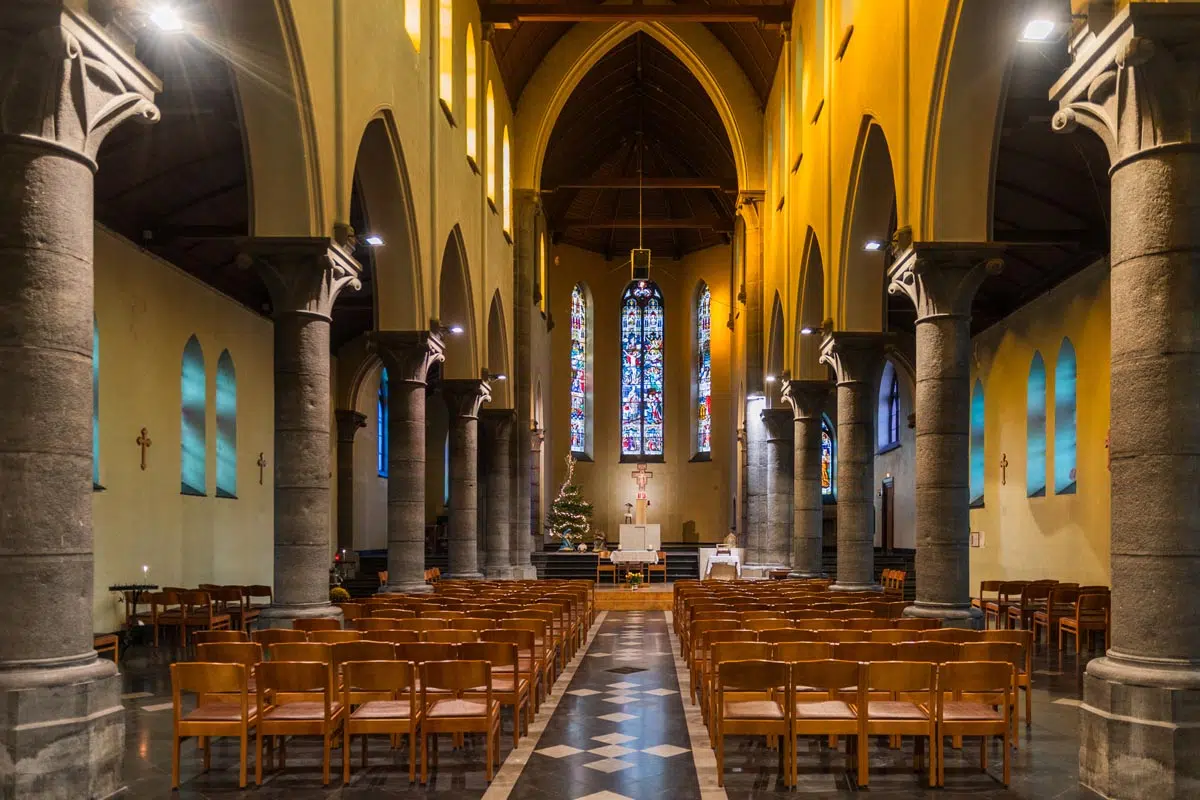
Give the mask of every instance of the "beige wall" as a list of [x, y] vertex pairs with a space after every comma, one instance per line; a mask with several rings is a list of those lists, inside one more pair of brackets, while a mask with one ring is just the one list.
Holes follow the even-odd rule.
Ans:
[[[914, 412], [912, 377], [896, 362], [892, 362], [898, 376], [900, 395], [900, 406], [899, 447], [882, 453], [877, 452], [874, 465], [875, 480], [874, 497], [876, 518], [875, 527], [875, 545], [881, 547], [883, 543], [882, 486], [886, 478], [891, 477], [893, 481], [895, 506], [894, 513], [894, 548], [911, 549], [916, 548], [915, 491], [916, 463], [915, 454], [915, 430], [908, 426], [908, 415]], [[876, 422], [876, 442], [878, 443], [878, 429], [881, 421], [877, 411]], [[879, 391], [884, 392], [887, 388], [880, 386]]]
[[[972, 382], [981, 376], [985, 394], [985, 507], [971, 511], [972, 530], [984, 533], [984, 547], [971, 550], [971, 577], [973, 584], [986, 579], [1033, 579], [1050, 577], [1088, 584], [1107, 584], [1110, 577], [1110, 482], [1105, 445], [1109, 426], [1110, 334], [1109, 269], [1104, 260], [1078, 274], [975, 338]], [[1077, 494], [1057, 495], [1053, 493], [1054, 369], [1062, 337], [1069, 337], [1077, 353]], [[1041, 351], [1047, 371], [1047, 496], [1026, 497], [1026, 397], [1028, 373], [1035, 349]], [[1006, 483], [1002, 484], [1000, 461], [1003, 455], [1008, 463]]]
[[[189, 586], [202, 582], [271, 584], [273, 569], [273, 328], [271, 322], [103, 228], [96, 228], [95, 310], [100, 337], [100, 482], [106, 489], [93, 495], [95, 558], [94, 626], [97, 631], [115, 630], [125, 612], [108, 585], [141, 580], [141, 566], [148, 565], [150, 583]], [[204, 352], [207, 383], [207, 497], [180, 495], [180, 383], [182, 350], [191, 334], [196, 334]], [[238, 447], [237, 499], [216, 498], [215, 382], [217, 359], [226, 348], [233, 357], [237, 375]], [[147, 454], [147, 470], [140, 470], [140, 449], [135, 443], [143, 426], [153, 442]], [[269, 463], [260, 486], [257, 461], [261, 451]]]
[[[694, 520], [702, 540], [720, 540], [727, 532], [732, 483], [730, 452], [735, 443], [734, 413], [729, 388], [731, 335], [725, 324], [729, 306], [729, 247], [714, 247], [677, 261], [655, 261], [651, 271], [664, 296], [666, 319], [666, 462], [648, 465], [654, 476], [646, 489], [651, 502], [648, 520], [662, 525], [663, 541], [681, 541], [684, 521]], [[581, 463], [575, 473], [588, 501], [595, 506], [594, 526], [615, 542], [626, 502], [632, 502], [637, 491], [630, 474], [636, 465], [620, 461], [619, 411], [620, 367], [619, 313], [621, 296], [630, 276], [629, 267], [568, 246], [553, 248], [560, 263], [551, 271], [551, 306], [556, 325], [551, 337], [552, 407], [547, 428], [547, 497], [552, 501], [565, 473], [564, 461], [569, 449], [569, 309], [571, 288], [583, 280], [592, 292], [594, 329], [593, 463]], [[693, 462], [694, 446], [692, 395], [692, 366], [694, 362], [694, 294], [698, 281], [705, 280], [712, 293], [713, 432], [711, 461]]]

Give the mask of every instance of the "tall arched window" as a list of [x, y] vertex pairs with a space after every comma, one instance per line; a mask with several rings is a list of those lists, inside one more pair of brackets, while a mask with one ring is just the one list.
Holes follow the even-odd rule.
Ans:
[[377, 472], [380, 477], [388, 478], [389, 448], [389, 383], [388, 372], [385, 367], [381, 373], [377, 397], [376, 421], [377, 425]]
[[496, 146], [496, 119], [494, 94], [492, 85], [489, 80], [485, 95], [485, 114], [486, 178], [486, 192], [493, 205], [496, 201], [496, 163], [498, 156]]
[[622, 456], [634, 461], [641, 457], [662, 458], [664, 450], [664, 314], [662, 293], [653, 281], [640, 280], [629, 284], [622, 297], [621, 326], [622, 348], [621, 391], [622, 404], [621, 411]]
[[181, 375], [181, 493], [202, 496], [206, 495], [206, 376], [203, 352], [197, 337], [193, 335], [189, 339], [183, 351]]
[[[804, 91], [803, 73], [804, 63], [804, 52], [802, 34], [794, 28], [793, 35], [795, 42], [795, 48], [792, 55], [793, 61], [793, 81], [791, 93], [791, 114], [800, 119], [801, 111], [805, 96]], [[792, 130], [792, 147], [796, 157], [799, 157], [802, 151], [802, 138], [803, 124], [794, 124]], [[797, 160], [793, 157], [792, 164]]]
[[900, 391], [897, 372], [892, 361], [886, 361], [883, 370], [879, 390], [877, 424], [877, 442], [879, 450], [889, 449], [899, 445], [900, 413]]
[[502, 193], [503, 211], [502, 218], [504, 231], [511, 233], [512, 229], [512, 194], [510, 142], [508, 129], [505, 125], [502, 136]]
[[821, 492], [823, 499], [827, 502], [832, 502], [836, 496], [836, 475], [835, 438], [832, 426], [826, 416], [822, 415], [821, 430]]
[[1060, 347], [1056, 363], [1054, 389], [1055, 397], [1054, 448], [1054, 478], [1055, 492], [1059, 494], [1072, 494], [1076, 492], [1076, 460], [1077, 452], [1076, 411], [1077, 407], [1076, 378], [1077, 364], [1075, 350], [1069, 339], [1064, 338]]
[[422, 0], [404, 0], [404, 27], [410, 38], [415, 49], [419, 54], [421, 45], [421, 30]]
[[1044, 361], [1039, 351], [1034, 353], [1027, 384], [1027, 459], [1026, 472], [1028, 497], [1041, 497], [1046, 493], [1046, 375]]
[[590, 388], [591, 346], [591, 311], [587, 289], [581, 282], [574, 286], [571, 297], [570, 334], [571, 344], [570, 357], [571, 361], [570, 418], [571, 453], [588, 455], [591, 447], [591, 438], [589, 434], [591, 417], [590, 410], [591, 392]]
[[466, 153], [476, 167], [478, 166], [478, 134], [477, 130], [478, 122], [478, 96], [476, 58], [476, 51], [472, 26], [469, 23], [466, 29], [465, 46], [465, 105]]
[[216, 465], [216, 492], [218, 497], [235, 498], [237, 490], [237, 390], [235, 366], [229, 350], [224, 350], [219, 357], [217, 368], [215, 401], [216, 405], [217, 460]]
[[453, 37], [453, 17], [452, 0], [438, 0], [438, 42], [439, 82], [439, 97], [452, 115], [454, 106], [453, 97], [453, 70], [454, 60]]
[[696, 304], [696, 421], [697, 426], [696, 443], [697, 453], [711, 453], [712, 417], [711, 331], [711, 292], [707, 284], [702, 281], [699, 286]]
[[977, 379], [971, 397], [969, 432], [969, 482], [970, 508], [980, 508], [984, 506], [984, 495], [985, 491], [984, 478], [985, 454], [984, 446], [985, 426], [985, 400], [982, 382]]
[[100, 368], [99, 363], [99, 353], [100, 355], [98, 325], [94, 317], [93, 326], [93, 350], [92, 354], [93, 364], [93, 464], [93, 483], [95, 488], [100, 486], [100, 474], [99, 459], [100, 449], [99, 440], [100, 436], [99, 421], [100, 396], [99, 389]]

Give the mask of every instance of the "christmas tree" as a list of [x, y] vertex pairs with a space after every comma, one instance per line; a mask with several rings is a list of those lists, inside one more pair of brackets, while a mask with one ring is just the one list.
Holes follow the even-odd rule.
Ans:
[[553, 536], [563, 540], [565, 549], [582, 540], [589, 530], [593, 507], [583, 499], [581, 488], [572, 483], [575, 464], [574, 458], [569, 454], [566, 459], [567, 465], [567, 474], [556, 498], [553, 502], [547, 520]]

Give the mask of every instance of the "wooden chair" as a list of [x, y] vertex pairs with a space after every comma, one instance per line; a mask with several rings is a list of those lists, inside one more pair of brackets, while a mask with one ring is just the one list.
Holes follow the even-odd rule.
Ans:
[[361, 617], [352, 621], [353, 629], [366, 633], [384, 630], [395, 630], [398, 623], [404, 621], [412, 621], [382, 617], [370, 616], [368, 617]]
[[913, 631], [900, 629], [874, 629], [868, 632], [868, 641], [875, 642], [886, 642], [897, 643], [917, 640], [919, 634]]
[[553, 683], [552, 676], [556, 669], [550, 648], [551, 643], [546, 632], [547, 626], [544, 620], [533, 618], [517, 617], [501, 621], [501, 629], [524, 630], [533, 632], [537, 658], [538, 681], [542, 690], [542, 697], [549, 696]]
[[794, 615], [788, 616], [792, 621], [793, 627], [804, 630], [820, 630], [841, 629], [841, 620], [830, 619], [825, 617], [817, 618], [802, 617]]
[[[160, 635], [163, 630], [178, 630], [182, 627], [183, 611], [178, 597], [175, 592], [163, 590], [159, 592], [153, 592], [143, 596], [143, 600], [151, 604], [151, 623], [153, 630], [153, 644], [155, 648], [159, 647], [160, 641]], [[187, 642], [180, 642], [183, 647]]]
[[606, 550], [602, 550], [598, 552], [596, 577], [595, 582], [599, 583], [602, 575], [609, 574], [613, 584], [617, 584], [617, 569], [615, 564], [611, 562], [611, 551]]
[[459, 630], [474, 630], [479, 632], [496, 629], [499, 626], [496, 620], [483, 617], [466, 617], [455, 620], [454, 627]]
[[[273, 604], [273, 591], [271, 586], [265, 585], [250, 585], [248, 586], [243, 586], [243, 596], [244, 602], [247, 608], [256, 611]], [[261, 600], [265, 598], [265, 603], [259, 603], [255, 600]]]
[[208, 663], [241, 664], [246, 668], [248, 679], [248, 690], [252, 696], [256, 691], [256, 682], [254, 674], [257, 666], [263, 659], [263, 650], [261, 645], [253, 642], [220, 642], [216, 643], [200, 644], [195, 645], [197, 661]]
[[357, 619], [367, 615], [368, 606], [363, 603], [351, 602], [334, 603], [342, 612], [344, 625], [348, 625]]
[[528, 729], [528, 721], [538, 710], [540, 703], [539, 691], [542, 675], [539, 664], [536, 640], [534, 632], [529, 630], [503, 629], [494, 629], [480, 632], [480, 642], [499, 642], [512, 644], [517, 648], [518, 658], [518, 673], [524, 673], [529, 684], [530, 709], [527, 713], [526, 733]]
[[757, 640], [772, 643], [815, 641], [814, 634], [811, 630], [802, 629], [801, 628], [780, 628], [764, 630], [757, 633]]
[[872, 631], [886, 629], [890, 629], [890, 621], [885, 619], [867, 618], [850, 618], [841, 620], [841, 625], [842, 629]]
[[833, 643], [842, 642], [856, 642], [867, 641], [870, 635], [870, 631], [858, 629], [844, 629], [839, 628], [835, 629], [821, 630], [813, 632], [818, 636], [820, 641], [824, 641]]
[[439, 630], [430, 630], [422, 632], [421, 636], [421, 640], [427, 642], [445, 642], [459, 644], [479, 641], [479, 632], [474, 630], [448, 629]]
[[1031, 696], [1033, 636], [1031, 631], [989, 630], [983, 632], [983, 641], [990, 642], [1011, 642], [1019, 644], [1022, 648], [1023, 662], [1017, 669], [1016, 680], [1017, 692], [1024, 691], [1025, 723], [1027, 727], [1031, 724], [1032, 714], [1032, 700]]
[[919, 641], [898, 643], [896, 647], [896, 660], [937, 664], [961, 660], [962, 645], [954, 642]]
[[738, 660], [773, 660], [774, 644], [744, 638], [716, 639], [709, 642], [709, 637], [716, 637], [729, 631], [716, 631], [705, 634], [706, 645], [705, 660], [702, 665], [697, 681], [697, 689], [703, 718], [712, 733], [710, 717], [712, 702], [716, 694], [715, 681], [717, 666], [721, 661]]
[[1096, 593], [1080, 595], [1076, 603], [1074, 615], [1061, 618], [1059, 625], [1058, 647], [1061, 652], [1063, 636], [1069, 634], [1075, 636], [1075, 653], [1080, 654], [1082, 636], [1087, 632], [1089, 641], [1089, 650], [1094, 649], [1095, 643], [1095, 633], [1103, 633], [1106, 646], [1110, 640], [1109, 635], [1111, 597], [1107, 594]]
[[1019, 603], [1008, 606], [1006, 628], [1027, 629], [1031, 628], [1033, 615], [1037, 611], [1045, 608], [1051, 591], [1054, 586], [1053, 582], [1035, 581], [1025, 586], [1021, 594]]
[[663, 583], [667, 583], [667, 553], [662, 549], [657, 552], [658, 564], [647, 564], [647, 584], [652, 582], [654, 574], [661, 574], [663, 579]]
[[890, 661], [896, 659], [896, 644], [884, 642], [843, 642], [833, 645], [834, 658], [843, 661], [868, 662], [875, 661]]
[[1008, 618], [1008, 609], [1015, 603], [1019, 603], [1020, 595], [1029, 582], [1025, 581], [1007, 581], [1000, 584], [995, 601], [984, 601], [984, 625], [985, 629], [990, 627], [990, 623], [994, 619], [996, 623], [996, 628], [1002, 628], [1007, 627], [1006, 622]]
[[356, 630], [339, 630], [322, 630], [314, 631], [308, 634], [308, 641], [312, 642], [330, 644], [362, 641], [364, 634]]
[[1059, 621], [1063, 617], [1074, 613], [1075, 605], [1080, 593], [1079, 589], [1054, 586], [1050, 591], [1045, 608], [1036, 609], [1032, 615], [1031, 626], [1034, 643], [1040, 642], [1040, 631], [1045, 629], [1047, 646], [1051, 644], [1054, 640]]
[[408, 630], [422, 632], [437, 630], [442, 630], [450, 627], [447, 620], [436, 618], [416, 618], [414, 619], [391, 619], [385, 620], [389, 623], [388, 628], [395, 630]]
[[488, 782], [492, 781], [494, 760], [499, 762], [500, 706], [493, 694], [493, 680], [489, 661], [453, 661], [428, 661], [420, 665], [421, 704], [425, 714], [422, 743], [421, 783], [425, 782], [429, 762], [427, 753], [428, 737], [433, 735], [435, 765], [437, 754], [437, 736], [442, 733], [457, 733], [484, 732], [486, 746], [485, 775]]
[[[172, 789], [178, 789], [180, 784], [180, 745], [182, 740], [190, 736], [201, 737], [202, 741], [214, 736], [236, 736], [240, 739], [239, 788], [245, 788], [247, 781], [247, 755], [249, 731], [257, 722], [257, 710], [251, 705], [248, 687], [248, 669], [241, 664], [190, 662], [178, 662], [170, 665], [173, 703]], [[184, 715], [181, 696], [184, 692], [197, 694], [198, 702], [196, 708]], [[206, 743], [203, 752], [205, 772], [211, 767], [211, 743]]]
[[228, 613], [219, 613], [215, 610], [210, 596], [208, 592], [198, 590], [181, 592], [177, 596], [183, 612], [180, 623], [180, 637], [181, 645], [186, 645], [188, 640], [187, 632], [191, 630], [227, 630], [231, 629], [232, 619]]
[[217, 613], [229, 615], [233, 629], [244, 631], [248, 630], [250, 625], [259, 615], [259, 609], [249, 609], [245, 603], [242, 586], [217, 586], [207, 590]]
[[[716, 691], [713, 713], [713, 735], [715, 744], [719, 786], [723, 786], [724, 750], [724, 737], [728, 735], [762, 735], [779, 738], [780, 770], [785, 786], [792, 785], [792, 738], [790, 734], [792, 723], [792, 682], [790, 665], [785, 662], [769, 660], [738, 660], [721, 662], [716, 665]], [[770, 699], [739, 700], [738, 694], [751, 693], [755, 697], [766, 696]]]
[[981, 631], [959, 628], [945, 628], [932, 630], [922, 631], [920, 637], [920, 641], [936, 641], [958, 643], [982, 641], [983, 636]]
[[108, 652], [112, 654], [114, 663], [119, 663], [119, 638], [114, 634], [99, 634], [94, 636], [94, 648], [98, 655], [102, 655]]
[[[1006, 662], [1012, 666], [1012, 700], [1013, 706], [1011, 711], [1014, 728], [1013, 745], [1019, 749], [1019, 738], [1014, 734], [1020, 722], [1019, 707], [1018, 677], [1025, 665], [1025, 650], [1020, 642], [984, 641], [963, 644], [959, 661], [966, 662]], [[1000, 701], [996, 697], [978, 698], [973, 697], [969, 699], [980, 699], [994, 706]]]
[[388, 629], [380, 630], [362, 631], [362, 640], [369, 641], [385, 642], [395, 644], [418, 642], [421, 641], [421, 632], [415, 631]]
[[192, 635], [193, 643], [197, 645], [215, 643], [240, 642], [246, 642], [250, 641], [250, 636], [245, 630], [216, 630], [214, 631], [197, 631]]
[[333, 645], [306, 641], [304, 642], [288, 642], [272, 644], [265, 648], [269, 661], [306, 662], [315, 662], [325, 664], [331, 673], [331, 679], [336, 677], [333, 673]]
[[293, 629], [269, 628], [252, 631], [251, 639], [266, 648], [274, 644], [289, 642], [307, 642], [307, 632]]
[[370, 617], [375, 618], [400, 619], [414, 619], [416, 616], [416, 612], [410, 609], [400, 608], [392, 606], [377, 605], [370, 608]]
[[500, 706], [513, 706], [513, 748], [518, 747], [520, 736], [527, 731], [531, 715], [531, 684], [528, 670], [522, 675], [518, 645], [507, 642], [469, 642], [460, 645], [458, 656], [463, 661], [487, 661], [491, 666], [493, 695]]
[[[956, 662], [939, 666], [936, 720], [939, 732], [936, 749], [937, 775], [935, 785], [944, 786], [944, 736], [981, 736], [981, 768], [987, 770], [988, 736], [1000, 735], [1003, 739], [1003, 785], [1008, 786], [1010, 779], [1010, 756], [1013, 737], [1010, 709], [1014, 704], [1013, 691], [1013, 666], [1007, 662]], [[998, 694], [1002, 697], [999, 711], [986, 702], [965, 701], [961, 699], [964, 693], [979, 694]], [[953, 699], [944, 699], [948, 692]]]
[[330, 617], [314, 618], [296, 619], [292, 621], [293, 629], [307, 632], [335, 630], [342, 630], [342, 625], [338, 619]]
[[[802, 660], [791, 663], [791, 685], [803, 689], [795, 695], [789, 746], [795, 751], [795, 736], [847, 736], [854, 744], [858, 759], [857, 779], [860, 786], [866, 785], [868, 771], [865, 765], [868, 744], [865, 732], [867, 700], [865, 692], [864, 667], [856, 661], [834, 660]], [[791, 767], [793, 778], [790, 785], [795, 787], [799, 764], [793, 763]], [[846, 767], [850, 768], [852, 751], [848, 743]], [[854, 690], [848, 703], [845, 698], [850, 689]]]
[[[307, 662], [271, 661], [260, 664], [256, 672], [257, 684], [256, 771], [256, 784], [262, 784], [263, 753], [262, 742], [264, 736], [318, 735], [323, 738], [323, 785], [328, 785], [330, 777], [330, 755], [332, 739], [341, 723], [346, 709], [336, 697], [330, 668], [327, 664]], [[280, 750], [280, 768], [286, 768], [286, 738]], [[321, 700], [309, 699], [320, 691]], [[290, 697], [304, 698], [289, 701]]]
[[416, 781], [416, 758], [418, 737], [423, 717], [423, 707], [417, 699], [417, 666], [411, 662], [387, 660], [350, 660], [343, 663], [343, 685], [342, 706], [346, 709], [356, 706], [346, 717], [343, 727], [343, 781], [347, 786], [350, 781], [350, 753], [352, 737], [360, 734], [362, 743], [362, 767], [366, 769], [368, 761], [368, 739], [371, 734], [409, 735], [409, 781]]
[[[936, 672], [933, 664], [924, 662], [888, 661], [867, 664], [867, 688], [870, 693], [889, 692], [892, 700], [868, 700], [865, 728], [866, 735], [909, 736], [917, 737], [914, 749], [915, 769], [920, 770], [922, 758], [922, 737], [929, 741], [929, 784], [936, 785], [936, 763]], [[860, 753], [859, 765], [860, 771], [859, 786], [868, 785], [869, 761]]]
[[[998, 593], [1003, 581], [995, 580], [985, 580], [980, 582], [980, 590], [979, 595], [971, 599], [971, 607], [983, 610], [984, 606], [988, 600], [998, 600]], [[992, 593], [992, 597], [988, 597], [988, 592]]]
[[940, 620], [934, 619], [912, 618], [901, 618], [892, 620], [896, 629], [915, 631], [940, 629], [941, 625]]
[[742, 624], [744, 628], [757, 631], [764, 631], [774, 629], [785, 629], [794, 627], [794, 623], [789, 619], [781, 617], [775, 617], [771, 618], [749, 619]]

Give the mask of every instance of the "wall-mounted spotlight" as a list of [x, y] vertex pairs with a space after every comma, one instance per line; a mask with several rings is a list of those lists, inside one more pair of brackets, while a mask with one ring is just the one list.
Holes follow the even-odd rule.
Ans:
[[1032, 19], [1025, 26], [1020, 37], [1022, 41], [1039, 42], [1047, 41], [1054, 33], [1057, 27], [1054, 21], [1045, 19]]
[[450, 333], [456, 335], [460, 335], [464, 332], [464, 328], [460, 325], [453, 325], [448, 328]]
[[875, 239], [871, 239], [866, 241], [862, 248], [866, 251], [871, 252], [880, 251], [883, 247], [883, 243], [880, 241]]
[[373, 247], [378, 247], [383, 245], [384, 241], [382, 237], [376, 234], [370, 234], [365, 236], [363, 240], [366, 245]]
[[498, 374], [494, 375], [490, 375], [488, 379], [495, 381], [505, 381], [507, 378], [507, 376], [503, 374]]
[[768, 383], [774, 383], [776, 380], [776, 376], [774, 375], [767, 375], [764, 380]]
[[183, 20], [175, 9], [169, 6], [164, 5], [155, 8], [150, 14], [150, 19], [160, 31], [167, 32], [181, 32], [184, 28], [184, 24]]
[[815, 331], [814, 329], [808, 326], [805, 326], [800, 329], [800, 335], [812, 335]]

